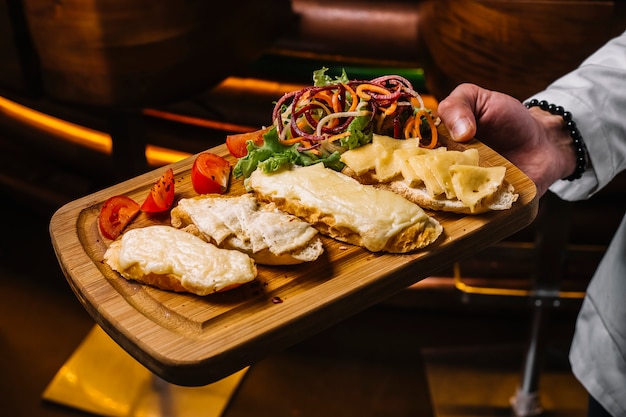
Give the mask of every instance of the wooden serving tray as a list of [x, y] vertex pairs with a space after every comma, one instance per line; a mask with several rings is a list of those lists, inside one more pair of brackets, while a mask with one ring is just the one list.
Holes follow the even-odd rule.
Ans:
[[[448, 265], [506, 237], [529, 225], [536, 216], [538, 203], [534, 184], [518, 169], [485, 145], [475, 141], [463, 147], [476, 147], [479, 151], [482, 165], [507, 165], [507, 178], [514, 186], [519, 198], [511, 209], [472, 216], [431, 212], [444, 226], [444, 233], [436, 243], [421, 251], [401, 255], [374, 253], [324, 237], [325, 253], [315, 262], [293, 266], [273, 267], [259, 266], [257, 280], [234, 290], [202, 297], [163, 291], [123, 279], [101, 260], [109, 242], [99, 234], [97, 222], [100, 206], [110, 196], [124, 194], [141, 203], [166, 166], [74, 201], [60, 208], [52, 217], [50, 227], [52, 243], [62, 269], [73, 291], [97, 323], [120, 345], [148, 369], [169, 382], [180, 385], [197, 386], [214, 382], [314, 334], [386, 298]], [[171, 165], [175, 172], [176, 199], [194, 196], [189, 173], [194, 156]], [[129, 227], [140, 227], [154, 223], [169, 223], [169, 215], [151, 216], [141, 213]], [[229, 194], [244, 193], [242, 180], [232, 180]], [[209, 151], [235, 162], [223, 144]]]

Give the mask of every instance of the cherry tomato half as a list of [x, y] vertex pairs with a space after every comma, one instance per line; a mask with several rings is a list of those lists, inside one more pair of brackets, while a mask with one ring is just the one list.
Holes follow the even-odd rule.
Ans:
[[142, 211], [150, 213], [156, 213], [168, 210], [172, 206], [175, 195], [173, 170], [170, 167], [155, 184], [141, 206]]
[[127, 196], [114, 196], [105, 201], [101, 209], [99, 216], [99, 227], [104, 237], [112, 240], [116, 239], [130, 222], [136, 217], [139, 212], [140, 208], [139, 204]]
[[247, 155], [247, 142], [252, 140], [255, 145], [261, 146], [264, 142], [263, 135], [269, 131], [272, 127], [271, 125], [270, 127], [256, 131], [238, 134], [228, 135], [226, 138], [226, 145], [231, 155], [236, 158], [241, 158]]
[[192, 185], [197, 194], [208, 194], [212, 193], [223, 194], [228, 188], [230, 177], [230, 163], [222, 157], [216, 154], [205, 152], [198, 155], [195, 160], [192, 169]]

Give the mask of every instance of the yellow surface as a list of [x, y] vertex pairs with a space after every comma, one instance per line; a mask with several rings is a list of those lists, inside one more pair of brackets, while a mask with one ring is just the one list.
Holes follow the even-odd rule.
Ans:
[[99, 326], [95, 326], [74, 353], [55, 376], [42, 395], [44, 399], [95, 414], [110, 417], [204, 416], [203, 417], [221, 416], [227, 404], [247, 369], [238, 372], [217, 382], [201, 387], [184, 387], [171, 384], [157, 377], [140, 364], [113, 341]]

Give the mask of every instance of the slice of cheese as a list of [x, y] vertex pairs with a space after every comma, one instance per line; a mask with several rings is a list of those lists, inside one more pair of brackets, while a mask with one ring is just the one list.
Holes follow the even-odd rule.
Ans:
[[430, 168], [430, 164], [434, 154], [428, 154], [420, 155], [413, 158], [408, 161], [410, 165], [418, 176], [422, 179], [427, 192], [431, 198], [437, 198], [443, 194], [445, 194], [445, 191], [435, 177], [432, 170]]
[[344, 152], [341, 157], [341, 161], [345, 163], [357, 176], [363, 175], [371, 171], [375, 171], [375, 179], [380, 182], [385, 182], [401, 175], [401, 165], [394, 154], [396, 150], [405, 149], [419, 149], [419, 139], [396, 139], [388, 136], [373, 134], [372, 143]]
[[344, 152], [341, 156], [341, 161], [354, 171], [356, 175], [362, 175], [370, 171], [375, 170], [376, 166], [376, 149], [370, 144]]
[[492, 167], [484, 167], [464, 165], [455, 165], [450, 168], [451, 180], [458, 199], [468, 207], [472, 213], [475, 212], [477, 207], [483, 202], [492, 198], [496, 193], [504, 181], [506, 171], [506, 167], [502, 166]]
[[387, 182], [401, 175], [402, 166], [401, 162], [396, 156], [396, 152], [400, 150], [406, 150], [419, 149], [419, 139], [411, 139], [403, 140], [381, 135], [374, 135], [371, 146], [375, 149], [375, 165], [376, 177], [379, 182]]
[[403, 179], [409, 187], [416, 187], [423, 183], [422, 178], [418, 174], [410, 163], [409, 159], [403, 158], [399, 158], [398, 161], [400, 165], [401, 173]]
[[423, 179], [419, 176], [409, 161], [417, 156], [435, 152], [446, 152], [445, 148], [442, 147], [431, 149], [416, 147], [410, 148], [402, 148], [394, 151], [394, 157], [399, 165], [403, 179], [409, 187], [416, 187], [423, 183]]
[[434, 154], [426, 160], [428, 167], [432, 173], [440, 188], [445, 194], [447, 199], [452, 199], [456, 198], [456, 193], [451, 181], [451, 177], [450, 170], [453, 165], [465, 165], [478, 166], [479, 160], [479, 155], [477, 150], [472, 148], [464, 151], [450, 151]]

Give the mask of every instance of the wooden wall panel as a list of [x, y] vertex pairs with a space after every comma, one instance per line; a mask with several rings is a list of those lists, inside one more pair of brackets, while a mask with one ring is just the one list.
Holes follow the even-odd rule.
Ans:
[[509, 1], [487, 0], [439, 0], [430, 3], [425, 12], [429, 17], [423, 19], [422, 32], [427, 55], [427, 72], [429, 89], [438, 97], [443, 97], [460, 82], [472, 82], [488, 88], [508, 93], [520, 99], [524, 99], [536, 91], [544, 88], [553, 80], [576, 67], [590, 54], [624, 28], [621, 18], [621, 10], [613, 1], [517, 0]]

